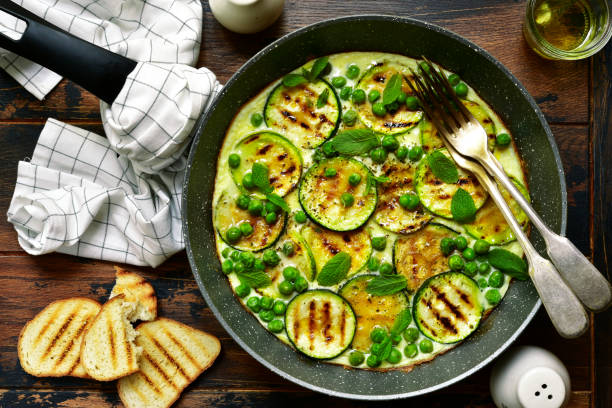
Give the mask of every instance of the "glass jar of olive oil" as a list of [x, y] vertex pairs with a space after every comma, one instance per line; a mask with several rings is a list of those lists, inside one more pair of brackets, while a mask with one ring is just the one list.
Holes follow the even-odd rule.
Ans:
[[610, 9], [609, 0], [528, 0], [523, 30], [527, 42], [534, 51], [545, 58], [561, 60], [575, 60], [585, 58], [594, 54], [604, 47], [612, 35], [612, 23], [610, 19]]

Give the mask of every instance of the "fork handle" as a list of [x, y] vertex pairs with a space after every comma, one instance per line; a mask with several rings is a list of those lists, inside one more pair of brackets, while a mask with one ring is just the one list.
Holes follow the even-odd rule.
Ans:
[[585, 306], [590, 310], [597, 312], [605, 310], [612, 302], [612, 287], [608, 281], [568, 239], [557, 234], [550, 230], [530, 204], [507, 176], [500, 163], [491, 152], [487, 152], [486, 160], [480, 162], [486, 169], [512, 196], [526, 214], [545, 240], [547, 252], [551, 260], [567, 283]]

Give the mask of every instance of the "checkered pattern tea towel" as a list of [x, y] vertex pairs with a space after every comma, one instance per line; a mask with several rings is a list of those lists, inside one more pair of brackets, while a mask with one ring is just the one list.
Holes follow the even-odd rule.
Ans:
[[[24, 8], [73, 35], [119, 54], [135, 60], [159, 63], [174, 63], [195, 65], [199, 54], [202, 31], [202, 10], [200, 0], [12, 0]], [[0, 68], [4, 69], [32, 94], [39, 99], [43, 99], [57, 84], [61, 79], [59, 75], [39, 65], [0, 48]], [[23, 32], [23, 26], [20, 21], [4, 13], [0, 13], [0, 32]]]

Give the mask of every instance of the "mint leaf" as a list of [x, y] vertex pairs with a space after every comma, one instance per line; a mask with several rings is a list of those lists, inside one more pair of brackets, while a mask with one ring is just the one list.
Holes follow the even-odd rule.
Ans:
[[318, 283], [324, 286], [332, 286], [337, 284], [345, 278], [351, 266], [351, 258], [346, 252], [339, 252], [326, 263], [318, 274], [317, 279]]
[[241, 282], [246, 284], [252, 288], [257, 288], [269, 286], [271, 283], [271, 279], [266, 273], [262, 271], [253, 270], [251, 271], [247, 271], [239, 273], [236, 273], [238, 277]]
[[312, 67], [310, 71], [309, 77], [308, 77], [311, 82], [316, 80], [321, 74], [324, 70], [328, 64], [328, 58], [329, 57], [326, 56], [319, 58], [314, 62]]
[[290, 209], [288, 205], [282, 197], [274, 193], [267, 193], [266, 196], [267, 200], [284, 210], [285, 211], [289, 213]]
[[319, 109], [325, 106], [327, 103], [329, 96], [329, 88], [325, 88], [324, 90], [319, 96], [317, 100], [316, 107]]
[[412, 320], [412, 315], [410, 309], [404, 309], [398, 314], [390, 331], [391, 336], [403, 333], [403, 332], [408, 326]]
[[489, 263], [494, 267], [511, 276], [519, 280], [525, 280], [529, 277], [527, 271], [527, 265], [524, 260], [513, 253], [500, 248], [493, 248], [488, 254]]
[[366, 194], [370, 194], [373, 187], [376, 187], [378, 183], [385, 183], [390, 181], [391, 180], [389, 177], [381, 176], [377, 176], [370, 174], [368, 174], [366, 181]]
[[305, 76], [298, 74], [287, 74], [282, 80], [283, 85], [287, 87], [294, 87], [305, 83], [308, 82]]
[[302, 76], [303, 76], [309, 80], [310, 80], [310, 71], [305, 68], [306, 67], [301, 67]]
[[382, 102], [385, 106], [392, 103], [395, 102], [400, 95], [402, 91], [402, 78], [400, 74], [394, 74], [387, 82], [385, 88], [383, 92], [383, 98]]
[[453, 219], [459, 222], [473, 222], [476, 212], [477, 211], [473, 200], [470, 194], [466, 190], [459, 188], [453, 196], [451, 203], [451, 212]]
[[374, 148], [379, 146], [380, 142], [377, 135], [370, 129], [353, 129], [349, 130], [346, 130], [339, 133], [332, 139], [332, 145], [337, 152], [343, 155], [353, 156], [356, 155], [362, 155], [367, 153]]
[[387, 336], [383, 341], [381, 344], [379, 356], [380, 360], [383, 361], [387, 360], [391, 352], [392, 348], [391, 337]]
[[406, 288], [407, 283], [406, 278], [402, 275], [389, 275], [387, 276], [380, 276], [376, 277], [370, 281], [366, 287], [366, 292], [373, 295], [377, 296], [381, 296], [393, 294], [398, 292]]
[[268, 167], [264, 164], [257, 162], [255, 162], [252, 167], [252, 172], [253, 184], [260, 189], [263, 193], [272, 193], [273, 189], [269, 181], [269, 174]]
[[435, 151], [427, 156], [427, 160], [430, 168], [435, 176], [442, 181], [449, 184], [453, 184], [457, 182], [459, 178], [458, 171], [453, 161], [449, 159], [446, 155], [439, 151]]

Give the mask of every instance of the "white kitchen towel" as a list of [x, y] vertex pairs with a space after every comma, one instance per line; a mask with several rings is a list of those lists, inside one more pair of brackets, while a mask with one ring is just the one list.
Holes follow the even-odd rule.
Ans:
[[[194, 65], [199, 54], [202, 31], [202, 10], [200, 0], [12, 0], [29, 11], [78, 37], [119, 54], [138, 61]], [[43, 99], [57, 84], [62, 79], [59, 75], [39, 65], [0, 48], [0, 68], [4, 69], [38, 99]], [[0, 12], [0, 32], [16, 31], [16, 19]]]
[[[157, 266], [184, 247], [180, 212], [183, 181], [187, 163], [184, 152], [189, 140], [190, 123], [214, 98], [220, 87], [213, 74], [205, 68], [198, 69], [182, 66], [177, 66], [168, 72], [170, 86], [161, 87], [156, 101], [140, 117], [129, 109], [137, 110], [125, 101], [130, 98], [129, 86], [125, 87], [113, 106], [105, 109], [107, 138], [52, 119], [48, 120], [40, 136], [31, 160], [19, 162], [16, 187], [8, 212], [8, 220], [15, 226], [20, 244], [29, 254], [38, 255], [55, 251], [79, 256], [140, 265]], [[116, 132], [115, 125], [122, 123], [122, 114], [131, 122], [130, 133], [123, 133], [120, 126]], [[141, 62], [127, 82], [133, 82], [146, 71]], [[183, 118], [181, 126], [166, 120], [172, 114]], [[144, 90], [137, 96], [144, 98]], [[159, 112], [164, 105], [167, 112]]]

